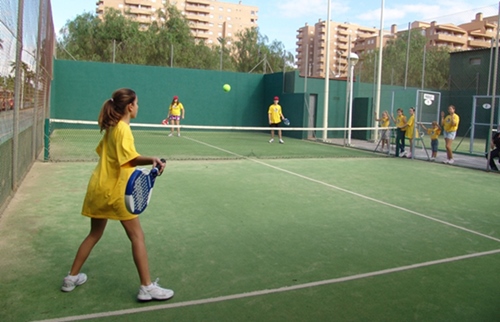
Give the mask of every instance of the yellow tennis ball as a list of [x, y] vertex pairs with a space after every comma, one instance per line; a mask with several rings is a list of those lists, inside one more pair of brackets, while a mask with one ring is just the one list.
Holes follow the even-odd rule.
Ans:
[[229, 92], [231, 90], [231, 86], [228, 84], [224, 84], [223, 87], [223, 89], [225, 92]]

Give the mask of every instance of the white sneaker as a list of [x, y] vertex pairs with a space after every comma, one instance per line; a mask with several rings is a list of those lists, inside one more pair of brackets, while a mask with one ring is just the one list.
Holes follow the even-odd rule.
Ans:
[[269, 140], [269, 143], [273, 143], [274, 141], [273, 137], [272, 139]]
[[431, 156], [430, 161], [435, 161], [436, 160], [433, 156], [432, 158]]
[[403, 157], [404, 157], [408, 154], [406, 153], [408, 152], [405, 151], [401, 152], [402, 153], [398, 156]]
[[447, 159], [443, 161], [443, 163], [448, 164], [449, 162], [449, 160]]
[[282, 144], [284, 144], [284, 141], [281, 139], [279, 139], [279, 143]]
[[454, 159], [450, 159], [449, 161], [448, 159], [448, 164], [453, 164], [454, 163]]
[[157, 283], [159, 279], [155, 279], [157, 280], [151, 284], [152, 285], [146, 286], [141, 285], [139, 291], [137, 298], [140, 301], [161, 300], [165, 300], [169, 299], [174, 296], [174, 292], [173, 290], [161, 288]]
[[83, 273], [79, 273], [79, 274], [75, 276], [71, 276], [69, 275], [64, 278], [63, 283], [61, 290], [65, 292], [69, 292], [75, 289], [76, 287], [85, 283], [87, 279], [87, 275]]
[[168, 136], [171, 137], [174, 135], [171, 133], [170, 132]]
[[177, 135], [179, 138], [181, 136], [179, 132]]
[[409, 153], [407, 153], [406, 156], [407, 158], [411, 158], [412, 156], [411, 152]]

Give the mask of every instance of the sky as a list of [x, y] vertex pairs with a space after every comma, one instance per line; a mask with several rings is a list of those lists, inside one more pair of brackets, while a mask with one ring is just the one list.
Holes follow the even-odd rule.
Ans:
[[[481, 12], [485, 17], [497, 15], [499, 3], [492, 0], [387, 0], [330, 0], [331, 13], [330, 17], [331, 21], [352, 23], [367, 27], [380, 27], [382, 2], [384, 2], [383, 28], [388, 31], [393, 24], [398, 25], [398, 30], [405, 30], [409, 22], [418, 21], [459, 24], [469, 22], [475, 18], [476, 13]], [[259, 7], [258, 18], [258, 24], [260, 33], [268, 38], [269, 42], [277, 40], [283, 43], [286, 51], [295, 52], [297, 30], [307, 24], [312, 26], [320, 20], [327, 20], [328, 0], [241, 0], [242, 4]], [[55, 28], [58, 32], [65, 24], [85, 12], [95, 13], [96, 5], [96, 0], [51, 0]], [[226, 0], [222, 2], [238, 3], [238, 0]]]

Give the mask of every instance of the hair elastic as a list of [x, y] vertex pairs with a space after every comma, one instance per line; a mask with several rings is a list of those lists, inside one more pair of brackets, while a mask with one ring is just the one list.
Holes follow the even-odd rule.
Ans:
[[113, 98], [110, 98], [110, 101], [113, 102], [114, 102]]

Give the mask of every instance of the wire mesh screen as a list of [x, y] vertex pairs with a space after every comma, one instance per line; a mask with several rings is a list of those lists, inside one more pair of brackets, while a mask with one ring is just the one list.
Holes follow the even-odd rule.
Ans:
[[44, 140], [44, 119], [50, 109], [48, 100], [52, 75], [53, 48], [55, 39], [50, 0], [0, 0], [0, 58], [0, 206], [1, 210], [24, 177], [37, 156], [43, 150]]

